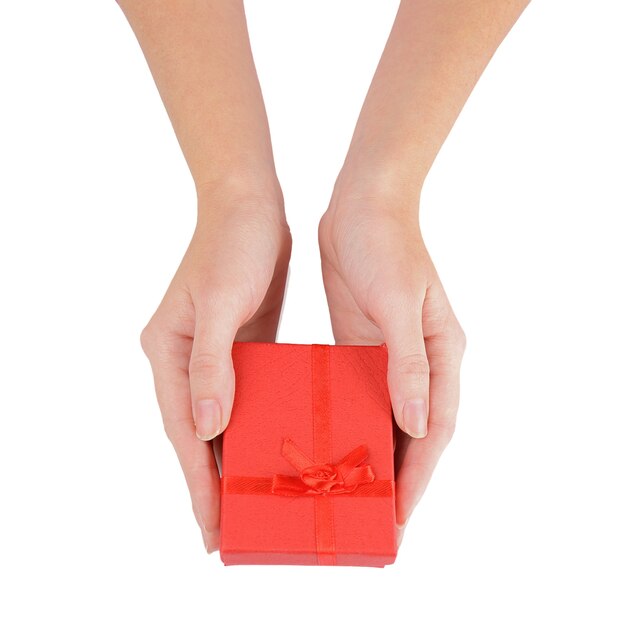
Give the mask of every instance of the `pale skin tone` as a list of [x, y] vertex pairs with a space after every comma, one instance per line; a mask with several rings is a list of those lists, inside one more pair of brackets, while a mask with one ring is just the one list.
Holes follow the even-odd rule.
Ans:
[[[267, 119], [249, 43], [243, 3], [238, 0], [119, 0], [147, 60], [189, 166], [197, 190], [198, 220], [191, 243], [162, 301], [141, 335], [142, 345], [150, 361], [165, 429], [181, 463], [206, 549], [213, 552], [219, 546], [219, 435], [228, 425], [235, 386], [231, 352], [232, 341], [275, 341], [283, 299], [292, 242], [275, 168]], [[425, 245], [419, 226], [419, 198], [426, 175], [475, 84], [496, 49], [527, 5], [527, 0], [403, 0], [356, 125], [353, 138], [318, 230], [323, 276], [335, 340], [338, 344], [388, 344], [388, 383], [396, 425], [397, 532], [399, 542], [412, 511], [421, 498], [439, 458], [453, 434], [459, 398], [459, 382], [465, 339]]]

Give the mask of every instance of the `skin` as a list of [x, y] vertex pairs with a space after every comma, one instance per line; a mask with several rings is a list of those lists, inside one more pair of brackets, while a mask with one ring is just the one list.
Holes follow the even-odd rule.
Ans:
[[[178, 455], [207, 551], [215, 551], [219, 544], [219, 436], [227, 426], [235, 392], [231, 353], [232, 341], [275, 341], [283, 300], [292, 240], [274, 164], [267, 118], [249, 43], [243, 3], [238, 0], [119, 0], [121, 6], [139, 41], [189, 166], [197, 192], [198, 219], [194, 235], [163, 300], [141, 334], [141, 344], [150, 361], [165, 430]], [[356, 125], [352, 141], [318, 231], [324, 282], [336, 343], [388, 345], [388, 381], [396, 424], [396, 460], [398, 540], [454, 430], [459, 398], [459, 381], [465, 338], [428, 253], [419, 226], [419, 195], [428, 170], [485, 66], [528, 2], [509, 0], [403, 0]]]

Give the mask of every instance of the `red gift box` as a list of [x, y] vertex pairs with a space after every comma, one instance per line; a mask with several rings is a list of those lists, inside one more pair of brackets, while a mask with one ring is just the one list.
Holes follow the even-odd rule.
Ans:
[[392, 412], [387, 383], [387, 346], [304, 345], [269, 343], [235, 342], [232, 351], [236, 382], [236, 390], [230, 423], [223, 434], [221, 491], [221, 526], [220, 555], [224, 564], [273, 564], [383, 566], [394, 562], [396, 556], [395, 497]]

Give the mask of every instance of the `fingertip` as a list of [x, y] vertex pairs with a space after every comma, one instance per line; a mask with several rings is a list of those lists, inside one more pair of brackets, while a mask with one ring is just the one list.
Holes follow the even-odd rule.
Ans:
[[398, 549], [401, 545], [403, 538], [406, 525], [405, 523], [400, 525], [396, 525], [396, 543]]
[[208, 554], [211, 554], [219, 549], [220, 539], [220, 535], [219, 531], [203, 531], [202, 534], [205, 548]]
[[396, 526], [397, 530], [403, 532], [408, 524], [413, 512], [416, 507], [418, 498], [408, 502], [402, 499], [397, 501], [397, 509], [396, 513], [397, 517], [396, 522]]

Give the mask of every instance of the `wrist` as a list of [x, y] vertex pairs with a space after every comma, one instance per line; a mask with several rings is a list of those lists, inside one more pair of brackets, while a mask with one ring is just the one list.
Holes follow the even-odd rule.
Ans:
[[246, 168], [233, 168], [225, 174], [196, 184], [198, 215], [198, 222], [216, 212], [243, 212], [261, 214], [276, 218], [286, 224], [286, 217], [284, 207], [284, 200], [281, 187], [275, 172], [262, 172], [258, 169]]
[[348, 155], [337, 178], [330, 203], [331, 211], [341, 210], [372, 211], [391, 213], [395, 215], [406, 214], [418, 217], [423, 178], [404, 162], [391, 159], [354, 157]]

